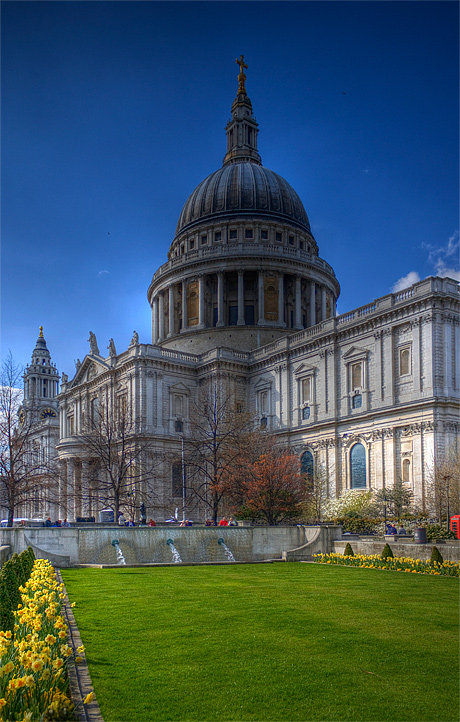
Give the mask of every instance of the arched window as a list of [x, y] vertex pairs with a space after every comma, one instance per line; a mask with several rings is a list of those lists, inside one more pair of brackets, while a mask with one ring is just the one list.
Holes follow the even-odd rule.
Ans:
[[366, 488], [366, 469], [365, 448], [361, 443], [357, 443], [351, 448], [350, 455], [350, 477], [351, 483], [350, 485], [352, 489]]
[[301, 459], [301, 473], [305, 474], [308, 486], [313, 485], [314, 471], [314, 461], [312, 453], [308, 450], [302, 454]]
[[410, 480], [410, 468], [411, 464], [410, 459], [405, 458], [407, 459], [403, 459], [402, 466], [402, 481], [406, 483], [411, 481]]

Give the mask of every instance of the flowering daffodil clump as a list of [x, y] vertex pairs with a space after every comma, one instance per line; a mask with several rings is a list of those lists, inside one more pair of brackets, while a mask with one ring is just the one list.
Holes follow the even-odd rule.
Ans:
[[441, 563], [434, 561], [415, 559], [404, 557], [388, 557], [384, 559], [379, 554], [369, 555], [356, 554], [353, 556], [346, 556], [338, 553], [322, 554], [320, 553], [313, 555], [314, 561], [320, 563], [388, 570], [413, 573], [459, 577], [460, 575], [460, 564], [456, 562], [445, 561]]
[[[15, 620], [14, 631], [0, 631], [0, 720], [11, 722], [31, 722], [41, 719], [43, 714], [49, 710], [60, 715], [59, 719], [72, 719], [73, 705], [69, 697], [66, 667], [69, 660], [74, 657], [74, 653], [66, 641], [67, 626], [61, 614], [61, 607], [64, 596], [63, 585], [57, 582], [53, 568], [48, 560], [35, 560], [29, 580], [20, 588], [21, 602], [14, 614]], [[76, 651], [79, 656], [85, 651], [83, 646]]]

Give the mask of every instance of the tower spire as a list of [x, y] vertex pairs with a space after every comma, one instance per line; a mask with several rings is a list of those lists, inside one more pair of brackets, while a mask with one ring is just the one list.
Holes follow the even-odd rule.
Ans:
[[227, 141], [227, 152], [224, 158], [223, 164], [246, 161], [255, 163], [261, 165], [261, 159], [257, 149], [257, 144], [258, 124], [253, 115], [252, 104], [247, 94], [245, 86], [246, 76], [243, 70], [249, 67], [244, 61], [244, 56], [240, 55], [236, 62], [240, 69], [238, 76], [239, 85], [236, 98], [233, 102], [231, 110], [232, 116], [228, 122], [226, 127]]

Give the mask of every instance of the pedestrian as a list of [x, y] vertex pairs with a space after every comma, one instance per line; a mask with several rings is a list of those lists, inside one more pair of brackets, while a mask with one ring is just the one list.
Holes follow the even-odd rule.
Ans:
[[126, 522], [126, 520], [122, 512], [119, 513], [118, 522], [119, 526], [125, 526]]
[[156, 522], [151, 518], [150, 517], [148, 524], [149, 527], [154, 527], [156, 526]]
[[65, 518], [62, 524], [62, 527], [68, 528], [72, 526], [71, 525], [69, 521]]

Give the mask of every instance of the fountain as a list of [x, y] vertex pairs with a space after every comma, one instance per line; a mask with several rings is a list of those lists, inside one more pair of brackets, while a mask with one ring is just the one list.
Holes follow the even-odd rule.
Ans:
[[173, 541], [172, 539], [168, 539], [166, 544], [170, 547], [172, 554], [173, 558], [173, 562], [176, 564], [178, 563], [182, 563], [182, 560], [178, 551], [174, 545]]
[[119, 542], [116, 538], [115, 540], [112, 540], [112, 546], [115, 548], [117, 557], [117, 564], [122, 565], [126, 565], [126, 562], [120, 547]]
[[227, 560], [230, 561], [234, 562], [236, 561], [233, 554], [224, 541], [222, 537], [218, 539], [218, 544], [222, 546], [224, 550]]

